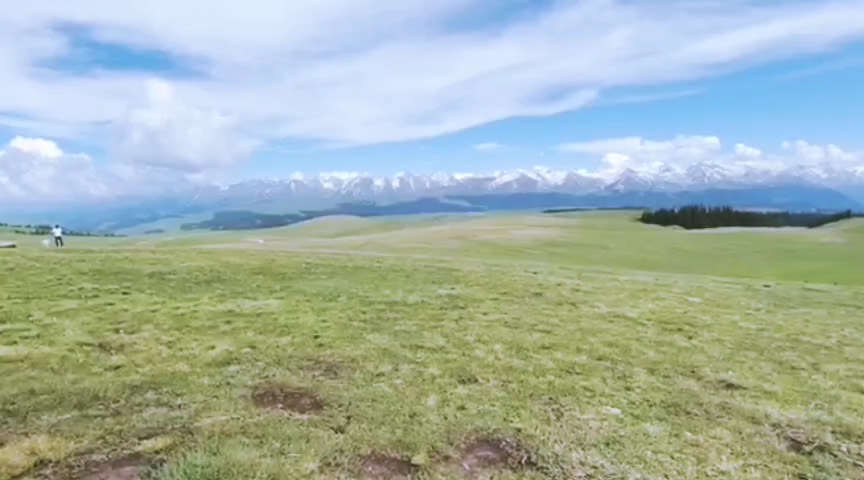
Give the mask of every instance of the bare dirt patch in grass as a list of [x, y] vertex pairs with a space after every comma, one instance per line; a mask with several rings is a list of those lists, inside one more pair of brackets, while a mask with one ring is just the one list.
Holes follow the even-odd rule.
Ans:
[[257, 407], [272, 410], [287, 411], [303, 415], [314, 414], [323, 410], [325, 405], [323, 400], [316, 395], [304, 389], [276, 383], [264, 383], [258, 385], [253, 389], [252, 396], [253, 402]]
[[411, 479], [417, 472], [418, 468], [408, 460], [398, 456], [381, 453], [374, 453], [363, 456], [359, 460], [359, 474], [364, 478], [370, 480], [390, 480]]
[[746, 385], [732, 378], [721, 378], [716, 380], [716, 384], [720, 389], [730, 391], [741, 391], [747, 389]]
[[812, 438], [804, 429], [786, 429], [782, 435], [783, 446], [789, 451], [801, 454], [807, 454], [820, 449], [824, 449], [825, 447], [818, 439]]
[[164, 459], [158, 456], [140, 453], [134, 453], [112, 456], [101, 454], [89, 454], [82, 451], [76, 455], [61, 461], [48, 463], [39, 467], [33, 474], [33, 478], [52, 480], [142, 480], [147, 477], [148, 472], [164, 464]]
[[515, 472], [535, 469], [536, 465], [533, 453], [526, 447], [516, 440], [504, 437], [477, 437], [469, 441], [454, 453], [448, 469], [458, 472], [466, 476], [475, 477], [496, 471], [509, 470]]
[[82, 477], [82, 480], [141, 480], [147, 471], [158, 466], [162, 463], [161, 459], [143, 454], [136, 453], [113, 460], [92, 466], [87, 474]]

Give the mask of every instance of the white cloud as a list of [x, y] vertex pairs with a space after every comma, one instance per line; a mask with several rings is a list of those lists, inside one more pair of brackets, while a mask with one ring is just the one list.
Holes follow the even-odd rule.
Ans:
[[[260, 139], [316, 139], [343, 144], [372, 143], [430, 137], [514, 116], [548, 115], [584, 107], [608, 89], [654, 87], [676, 81], [695, 80], [762, 62], [832, 48], [864, 36], [864, 4], [859, 0], [789, 1], [727, 0], [636, 2], [621, 0], [578, 0], [550, 3], [518, 18], [505, 14], [511, 3], [476, 0], [367, 0], [299, 1], [251, 0], [213, 5], [202, 0], [156, 0], [134, 3], [105, 0], [37, 0], [19, 3], [0, 18], [0, 111], [16, 114], [0, 118], [2, 124], [17, 119], [87, 134], [91, 126], [118, 121], [137, 100], [142, 82], [153, 75], [99, 70], [79, 76], [61, 75], [38, 66], [47, 59], [69, 54], [71, 42], [49, 27], [63, 21], [91, 25], [97, 38], [142, 48], [160, 49], [180, 58], [192, 59], [202, 75], [173, 81], [174, 92], [195, 114], [179, 112], [167, 126], [154, 119], [154, 112], [131, 114], [141, 131], [126, 137], [130, 145], [147, 144], [135, 161], [203, 169], [199, 156], [211, 153], [203, 138], [226, 127], [227, 118]], [[207, 159], [221, 166], [234, 161], [234, 153]], [[493, 25], [464, 18], [495, 19]], [[184, 132], [196, 139], [181, 142]]]
[[188, 107], [177, 100], [170, 85], [162, 80], [150, 80], [148, 84], [148, 101], [146, 105], [132, 110], [116, 124], [117, 134], [114, 155], [118, 159], [138, 165], [176, 170], [196, 174], [209, 170], [229, 167], [245, 157], [249, 150], [249, 145], [240, 140], [235, 132], [233, 120], [216, 111], [207, 111]]
[[844, 166], [855, 165], [861, 162], [862, 158], [861, 153], [848, 152], [833, 144], [823, 145], [814, 145], [802, 140], [784, 142], [782, 146], [786, 151], [790, 152], [804, 163], [811, 164], [829, 163]]
[[487, 142], [485, 143], [481, 143], [473, 145], [472, 148], [477, 151], [483, 152], [487, 152], [501, 149], [503, 146], [502, 144], [494, 142]]
[[761, 158], [762, 154], [761, 150], [744, 144], [739, 143], [735, 145], [734, 150], [735, 155], [743, 158], [756, 159]]
[[28, 202], [53, 201], [77, 195], [89, 197], [105, 194], [110, 191], [109, 182], [97, 169], [92, 159], [85, 155], [70, 155], [63, 152], [56, 143], [49, 140], [34, 138], [14, 137], [0, 153], [0, 198], [12, 198]]
[[[188, 193], [195, 184], [227, 184], [226, 179], [218, 177], [218, 169], [178, 169], [176, 164], [150, 164], [146, 162], [97, 162], [87, 155], [66, 153], [56, 142], [47, 139], [21, 136], [11, 139], [0, 151], [0, 199], [8, 204], [47, 203], [70, 200], [91, 201], [95, 199], [105, 200], [123, 196], [147, 196], [171, 191]], [[594, 170], [579, 169], [580, 173], [609, 178], [627, 168], [650, 172], [672, 171], [679, 172], [694, 164], [708, 162], [732, 169], [754, 169], [778, 171], [791, 167], [826, 167], [826, 171], [864, 173], [864, 151], [850, 151], [833, 144], [818, 145], [799, 140], [783, 142], [775, 152], [765, 152], [755, 147], [740, 143], [734, 144], [731, 149], [724, 149], [718, 136], [679, 136], [669, 140], [655, 140], [638, 137], [628, 137], [564, 144], [558, 150], [595, 157], [599, 162]], [[356, 177], [358, 172], [324, 172], [321, 176], [345, 179]]]
[[38, 157], [48, 159], [55, 159], [63, 156], [63, 152], [54, 141], [38, 138], [30, 138], [17, 136], [8, 143], [10, 148], [24, 154], [28, 154], [34, 157]]
[[650, 171], [666, 168], [681, 168], [704, 162], [717, 163], [731, 168], [742, 167], [776, 170], [793, 166], [811, 166], [815, 165], [854, 170], [864, 168], [864, 152], [847, 151], [835, 145], [816, 145], [800, 140], [783, 142], [776, 153], [766, 153], [755, 147], [740, 143], [735, 144], [731, 151], [724, 150], [720, 139], [715, 136], [692, 136], [680, 135], [672, 139], [663, 141], [644, 139], [640, 137], [628, 137], [562, 144], [557, 147], [560, 151], [594, 156], [600, 160], [600, 173], [617, 172], [627, 168]]
[[76, 198], [90, 200], [101, 197], [112, 197], [122, 194], [151, 194], [192, 183], [208, 183], [219, 177], [221, 171], [244, 159], [251, 148], [251, 142], [240, 137], [236, 132], [233, 120], [216, 111], [190, 107], [177, 98], [171, 86], [163, 81], [154, 79], [147, 82], [147, 103], [131, 108], [112, 124], [110, 131], [114, 136], [109, 145], [111, 152], [109, 161], [97, 163], [89, 155], [65, 153], [56, 142], [44, 138], [16, 136], [0, 152], [0, 198], [15, 198], [24, 203], [47, 202]]
[[710, 158], [718, 153], [721, 149], [721, 144], [719, 138], [715, 136], [682, 136], [666, 141], [657, 141], [645, 139], [638, 137], [627, 137], [585, 142], [568, 143], [560, 145], [558, 149], [564, 152], [594, 154], [603, 156], [603, 162], [614, 168], [623, 168], [629, 165], [660, 163], [668, 164], [673, 163], [693, 163]]
[[16, 136], [4, 146], [0, 146], [0, 200], [11, 201], [15, 204], [49, 204], [64, 201], [91, 201], [101, 199], [110, 199], [122, 196], [147, 196], [190, 187], [197, 183], [212, 183], [216, 178], [209, 171], [183, 172], [177, 170], [174, 165], [163, 167], [132, 163], [114, 162], [98, 162], [86, 154], [64, 152], [56, 142], [47, 139]]
[[604, 153], [601, 161], [611, 169], [616, 170], [622, 170], [634, 164], [634, 160], [630, 155], [614, 152]]

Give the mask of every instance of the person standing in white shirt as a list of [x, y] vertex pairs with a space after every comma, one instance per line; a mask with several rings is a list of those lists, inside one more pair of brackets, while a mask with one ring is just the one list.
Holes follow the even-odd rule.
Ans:
[[55, 225], [52, 229], [52, 234], [54, 239], [55, 247], [63, 247], [64, 245], [62, 236], [63, 232], [62, 228], [58, 225]]

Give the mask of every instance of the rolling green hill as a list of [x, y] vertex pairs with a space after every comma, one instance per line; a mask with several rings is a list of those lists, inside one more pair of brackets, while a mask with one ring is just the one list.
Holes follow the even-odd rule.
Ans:
[[67, 250], [46, 249], [31, 239], [15, 250], [0, 253], [0, 478], [201, 480], [383, 478], [667, 479], [758, 478], [864, 479], [864, 222], [856, 219], [814, 229], [686, 231], [639, 224], [633, 211], [554, 214], [435, 215], [376, 218], [329, 217], [278, 229], [237, 232], [185, 232], [112, 239], [70, 239]]

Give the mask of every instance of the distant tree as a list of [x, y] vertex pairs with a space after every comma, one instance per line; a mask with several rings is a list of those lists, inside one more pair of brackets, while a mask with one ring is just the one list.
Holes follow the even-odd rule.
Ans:
[[[51, 227], [46, 225], [17, 225], [6, 223], [0, 223], [1, 226], [12, 228], [13, 233], [21, 235], [46, 236], [51, 233]], [[125, 236], [109, 232], [105, 233], [87, 232], [82, 232], [71, 230], [64, 231], [64, 236], [108, 237], [121, 237]]]

